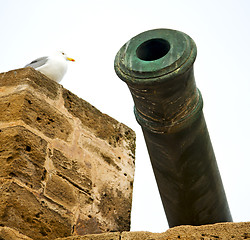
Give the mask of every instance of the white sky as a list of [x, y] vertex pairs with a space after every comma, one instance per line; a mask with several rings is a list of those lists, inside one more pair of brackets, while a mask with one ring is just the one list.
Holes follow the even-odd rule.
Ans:
[[249, 139], [250, 131], [250, 80], [249, 76], [250, 64], [250, 0], [212, 0], [208, 1], [196, 0], [105, 0], [7, 0], [0, 0], [0, 28], [1, 32], [0, 45], [0, 73], [21, 67], [38, 57], [45, 56], [57, 50], [63, 50], [71, 57], [76, 59], [75, 63], [69, 63], [68, 71], [61, 84], [68, 89], [93, 105], [103, 112], [124, 123], [133, 129], [137, 135], [136, 166], [132, 213], [132, 231], [145, 230], [155, 232], [165, 231], [168, 227], [157, 189], [141, 130], [133, 115], [133, 103], [127, 86], [116, 76], [113, 66], [114, 58], [120, 47], [132, 37], [144, 31], [156, 28], [169, 28], [183, 31], [192, 37], [196, 43], [198, 50], [198, 54], [195, 64], [195, 75], [197, 85], [203, 95], [205, 116], [233, 218], [235, 222], [250, 221], [250, 159], [249, 155], [250, 143]]

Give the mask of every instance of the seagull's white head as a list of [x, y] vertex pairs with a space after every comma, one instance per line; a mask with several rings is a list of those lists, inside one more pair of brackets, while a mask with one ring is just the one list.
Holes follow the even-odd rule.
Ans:
[[69, 57], [62, 51], [58, 52], [57, 54], [61, 56], [68, 61], [76, 62], [75, 61], [74, 59]]

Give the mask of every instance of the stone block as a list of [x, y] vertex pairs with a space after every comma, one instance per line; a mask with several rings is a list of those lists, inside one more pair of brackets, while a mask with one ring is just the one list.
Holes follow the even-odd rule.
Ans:
[[44, 239], [54, 239], [59, 236], [64, 237], [70, 235], [71, 225], [70, 216], [67, 218], [62, 216], [55, 211], [51, 211], [51, 210], [46, 204], [43, 198], [26, 188], [16, 183], [15, 181], [6, 179], [1, 179], [0, 184], [1, 184], [0, 193], [0, 225], [10, 227], [16, 229], [21, 233], [32, 238], [37, 240]]
[[44, 196], [48, 197], [49, 198], [68, 209], [73, 209], [77, 203], [77, 193], [76, 193], [74, 188], [71, 186], [70, 182], [65, 179], [64, 179], [59, 176], [55, 175], [51, 175], [48, 179], [44, 190]]
[[52, 81], [33, 69], [27, 68], [0, 74], [0, 182], [0, 226], [13, 228], [22, 234], [34, 239], [52, 239], [74, 235], [96, 234], [105, 232], [126, 231], [130, 230], [130, 223], [135, 157], [135, 134], [130, 128], [101, 112], [87, 102], [65, 89], [57, 83]]
[[16, 126], [5, 128], [0, 127], [0, 177], [11, 178], [15, 178], [28, 186], [32, 189], [41, 189], [41, 182], [43, 179], [45, 170], [44, 165], [46, 157], [47, 142], [43, 139], [25, 128], [21, 126]]
[[51, 158], [58, 175], [70, 182], [80, 190], [86, 193], [86, 194], [90, 194], [92, 187], [91, 173], [90, 168], [91, 170], [91, 163], [81, 164], [79, 161], [65, 157], [62, 152], [55, 149], [54, 148], [53, 155]]
[[119, 232], [113, 232], [111, 233], [94, 234], [91, 234], [83, 236], [74, 236], [67, 238], [61, 238], [56, 240], [121, 240], [121, 233]]
[[3, 240], [32, 240], [32, 239], [24, 235], [19, 233], [19, 232], [14, 229], [7, 227], [1, 227], [0, 225], [0, 239]]
[[0, 97], [0, 121], [5, 122], [10, 122], [20, 120], [31, 127], [36, 129], [41, 132], [48, 137], [53, 138], [59, 138], [64, 140], [68, 140], [67, 139], [72, 130], [71, 126], [68, 122], [67, 118], [65, 117], [52, 106], [36, 96], [32, 94], [28, 88], [27, 88], [22, 91], [4, 96]]
[[117, 124], [118, 122], [114, 119], [107, 115], [102, 113], [92, 105], [78, 97], [69, 91], [65, 89], [63, 91], [64, 104], [67, 109], [71, 114], [80, 119], [83, 125], [90, 129], [94, 132], [97, 137], [108, 141], [109, 144], [115, 147], [115, 146], [119, 145], [123, 142], [123, 138], [129, 144], [128, 148], [132, 151], [134, 157], [135, 151], [135, 144], [133, 140], [135, 136], [134, 132], [124, 124]]
[[58, 97], [58, 92], [60, 88], [60, 85], [55, 82], [51, 80], [41, 73], [37, 71], [32, 68], [23, 68], [21, 69], [14, 70], [7, 72], [1, 73], [0, 76], [0, 96], [2, 92], [3, 93], [5, 94], [9, 92], [12, 94], [14, 89], [15, 90], [20, 91], [26, 86], [30, 86], [35, 90], [33, 91], [37, 91], [41, 92], [48, 97], [55, 99]]

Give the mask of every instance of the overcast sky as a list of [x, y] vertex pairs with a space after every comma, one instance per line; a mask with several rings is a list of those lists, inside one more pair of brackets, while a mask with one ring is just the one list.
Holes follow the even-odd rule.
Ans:
[[144, 31], [156, 28], [168, 28], [183, 31], [192, 37], [196, 43], [198, 49], [198, 53], [194, 68], [197, 85], [203, 96], [205, 117], [234, 221], [250, 221], [250, 159], [249, 154], [250, 144], [250, 79], [249, 75], [250, 65], [250, 1], [246, 0], [171, 0], [105, 0], [0, 0], [0, 28], [1, 32], [0, 45], [0, 73], [21, 67], [38, 57], [45, 56], [57, 50], [64, 50], [70, 57], [77, 59], [75, 63], [69, 62], [68, 72], [60, 84], [93, 105], [103, 112], [124, 123], [133, 129], [137, 135], [136, 166], [133, 198], [132, 219], [132, 231], [145, 230], [155, 232], [161, 232], [166, 230], [168, 226], [155, 182], [141, 130], [133, 115], [133, 102], [127, 86], [115, 74], [113, 65], [115, 56], [122, 45], [134, 36]]

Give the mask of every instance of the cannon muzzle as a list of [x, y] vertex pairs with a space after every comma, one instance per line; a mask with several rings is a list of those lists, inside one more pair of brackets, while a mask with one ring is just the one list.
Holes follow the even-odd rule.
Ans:
[[141, 33], [130, 40], [120, 49], [115, 58], [115, 70], [117, 74], [128, 86], [135, 104], [134, 110], [136, 119], [141, 126], [144, 135], [161, 198], [168, 221], [170, 227], [181, 225], [199, 225], [233, 221], [232, 219], [212, 146], [202, 110], [203, 106], [202, 96], [195, 83], [193, 67], [197, 52], [195, 42], [187, 35], [178, 31], [167, 29], [157, 29]]

